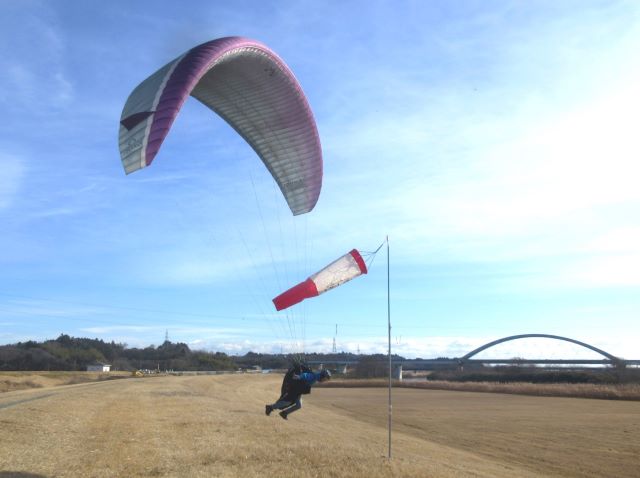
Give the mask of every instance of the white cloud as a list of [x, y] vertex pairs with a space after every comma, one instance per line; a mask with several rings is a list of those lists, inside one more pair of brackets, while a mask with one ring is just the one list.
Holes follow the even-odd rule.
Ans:
[[178, 247], [173, 246], [156, 248], [150, 252], [145, 252], [139, 257], [133, 258], [131, 276], [145, 283], [158, 285], [185, 286], [219, 283], [228, 283], [240, 280], [250, 274], [259, 277], [265, 272], [261, 272], [264, 262], [236, 249], [231, 252], [225, 248], [217, 251], [215, 244], [204, 244], [196, 240], [194, 243], [184, 242]]
[[[603, 359], [602, 355], [584, 347], [557, 339], [527, 338], [502, 343], [481, 352], [472, 358], [501, 359], [517, 358], [538, 359]], [[433, 337], [419, 337], [413, 336], [409, 338], [401, 337], [392, 337], [392, 353], [411, 358], [460, 357], [496, 339], [496, 337], [437, 336]], [[599, 336], [577, 339], [616, 356], [632, 359], [636, 359], [638, 354], [632, 338], [608, 337]], [[363, 353], [387, 353], [387, 337], [345, 341], [339, 340], [337, 344], [338, 350], [355, 353], [359, 350]], [[327, 352], [332, 348], [328, 338], [320, 347], [316, 347], [313, 351]]]
[[4, 153], [0, 153], [0, 171], [3, 171], [0, 175], [0, 210], [10, 208], [18, 196], [20, 192], [21, 185], [26, 173], [26, 168], [24, 160], [17, 156]]
[[152, 332], [157, 330], [159, 328], [156, 326], [144, 325], [120, 325], [116, 326], [103, 326], [83, 327], [78, 330], [89, 333], [94, 334], [102, 335], [107, 334], [114, 334], [116, 333], [121, 334], [129, 332], [144, 333]]
[[0, 306], [0, 312], [7, 317], [48, 318], [58, 319], [63, 318], [85, 318], [89, 316], [94, 316], [106, 314], [107, 310], [99, 306], [77, 304], [52, 301], [44, 299], [13, 298], [11, 299], [5, 299]]
[[569, 284], [573, 286], [592, 287], [640, 287], [640, 252], [630, 254], [612, 254], [602, 257], [593, 257], [573, 262], [557, 272], [551, 284], [562, 285]]
[[580, 252], [599, 254], [600, 253], [631, 253], [637, 251], [640, 243], [640, 226], [626, 226], [622, 226], [611, 229], [593, 237], [590, 241], [586, 241]]
[[[528, 338], [506, 342], [485, 350], [472, 358], [499, 359], [522, 358], [529, 359], [603, 359], [603, 356], [585, 347], [556, 339]], [[435, 336], [433, 337], [414, 337], [408, 338], [392, 337], [392, 353], [408, 358], [418, 358], [431, 359], [441, 357], [461, 357], [475, 349], [497, 339], [495, 337]], [[253, 339], [221, 340], [214, 338], [207, 340], [198, 340], [190, 344], [197, 348], [224, 352], [231, 355], [241, 355], [251, 351], [258, 353], [330, 353], [333, 345], [333, 338], [318, 338], [302, 343], [283, 341], [266, 341]], [[616, 356], [629, 359], [638, 359], [637, 346], [632, 338], [598, 336], [576, 339]], [[386, 355], [388, 350], [387, 337], [365, 337], [354, 340], [339, 339], [336, 343], [338, 352]]]
[[[398, 62], [374, 64], [365, 75], [346, 69], [339, 86], [326, 101], [335, 103], [335, 112], [328, 110], [321, 126], [327, 157], [340, 159], [328, 167], [324, 193], [333, 198], [331, 215], [341, 223], [348, 223], [344, 203], [364, 218], [361, 236], [387, 232], [404, 247], [396, 251], [396, 258], [429, 261], [436, 257], [455, 261], [524, 261], [579, 251], [594, 235], [619, 226], [625, 221], [615, 215], [616, 207], [640, 204], [640, 189], [635, 184], [640, 169], [634, 153], [640, 149], [634, 118], [640, 106], [640, 65], [632, 52], [637, 48], [638, 28], [620, 16], [620, 7], [590, 9], [570, 17], [561, 15], [548, 20], [541, 10], [526, 29], [511, 29], [501, 24], [496, 37], [482, 30], [499, 18], [489, 15], [473, 21], [472, 41], [457, 43], [450, 39], [459, 56], [476, 67], [481, 62], [481, 71], [468, 70], [462, 63], [453, 71], [445, 71], [442, 76], [427, 68], [428, 56], [435, 52], [425, 48], [425, 60], [414, 58], [411, 64], [420, 74], [412, 74], [410, 65], [398, 69]], [[478, 51], [476, 41], [488, 41], [491, 55]], [[597, 22], [598, 42], [589, 34], [596, 17], [608, 19]], [[444, 73], [454, 75], [450, 83], [443, 83]], [[499, 34], [512, 40], [501, 44]]]
[[[628, 75], [605, 91], [585, 97], [568, 111], [549, 111], [546, 118], [533, 119], [516, 115], [509, 124], [496, 117], [492, 131], [504, 126], [508, 132], [503, 141], [480, 142], [469, 150], [461, 148], [461, 158], [451, 163], [437, 159], [435, 170], [430, 165], [431, 158], [419, 159], [424, 154], [398, 145], [392, 154], [381, 149], [380, 154], [395, 158], [387, 176], [389, 193], [385, 195], [366, 194], [366, 200], [355, 205], [368, 220], [363, 231], [388, 230], [394, 243], [400, 245], [395, 252], [396, 260], [425, 262], [449, 260], [485, 263], [492, 262], [529, 264], [535, 269], [537, 286], [553, 284], [566, 286], [629, 285], [638, 283], [634, 218], [633, 212], [640, 208], [640, 188], [636, 187], [640, 171], [636, 152], [640, 150], [640, 141], [634, 129], [634, 115], [640, 108], [640, 76], [632, 67]], [[574, 260], [564, 259], [545, 271], [536, 261], [575, 255], [599, 254], [577, 266]], [[413, 159], [413, 178], [394, 179], [395, 174], [403, 174], [403, 160], [406, 156]], [[461, 126], [464, 138], [473, 138], [473, 133], [465, 134], [471, 126], [463, 122]], [[366, 175], [354, 188], [369, 186]], [[425, 144], [421, 138], [411, 146]], [[615, 257], [618, 252], [626, 252], [625, 257]]]
[[[165, 329], [170, 332], [172, 341], [180, 341], [182, 336], [187, 335], [193, 335], [201, 337], [210, 335], [217, 336], [223, 336], [234, 335], [240, 333], [247, 333], [244, 329], [225, 327], [215, 327], [203, 326], [199, 327], [191, 326], [172, 326]], [[102, 326], [84, 327], [80, 330], [92, 333], [103, 334], [110, 334], [126, 332], [138, 332], [145, 333], [162, 329], [162, 325], [152, 324], [154, 325], [116, 325]], [[204, 340], [203, 338], [197, 340]]]
[[25, 108], [37, 113], [44, 113], [50, 108], [58, 108], [67, 106], [73, 98], [74, 94], [73, 84], [65, 68], [65, 54], [68, 47], [53, 12], [46, 3], [40, 3], [37, 9], [24, 9], [14, 24], [5, 25], [3, 47], [0, 47], [0, 104], [4, 103], [6, 108], [23, 114]]

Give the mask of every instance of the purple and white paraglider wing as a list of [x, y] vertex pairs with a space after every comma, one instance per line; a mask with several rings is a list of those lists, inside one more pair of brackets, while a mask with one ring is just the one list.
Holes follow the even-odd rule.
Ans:
[[307, 100], [295, 76], [282, 60], [264, 44], [241, 37], [226, 37], [199, 45], [172, 61], [150, 76], [134, 89], [126, 102], [121, 116], [119, 142], [122, 163], [127, 174], [150, 165], [158, 152], [178, 113], [190, 94], [218, 114], [238, 132], [257, 153], [277, 183], [294, 215], [302, 214], [312, 210], [318, 199], [322, 184], [322, 153], [316, 124]]

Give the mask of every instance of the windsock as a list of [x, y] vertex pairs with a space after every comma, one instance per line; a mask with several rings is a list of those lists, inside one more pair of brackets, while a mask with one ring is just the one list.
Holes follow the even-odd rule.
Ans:
[[278, 311], [285, 309], [302, 301], [305, 299], [317, 296], [346, 282], [362, 274], [367, 274], [367, 267], [360, 253], [355, 248], [348, 253], [328, 265], [302, 282], [289, 289], [273, 299], [273, 303]]

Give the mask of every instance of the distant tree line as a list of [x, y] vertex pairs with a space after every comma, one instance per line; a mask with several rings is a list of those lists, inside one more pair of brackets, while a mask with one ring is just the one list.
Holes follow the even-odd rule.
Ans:
[[[340, 362], [351, 363], [350, 369], [357, 372], [357, 376], [367, 377], [385, 373], [388, 359], [383, 355], [363, 355], [343, 352], [323, 354], [319, 353], [308, 353], [303, 356], [284, 354], [268, 354], [249, 352], [241, 356], [230, 356], [224, 353], [198, 350], [191, 350], [187, 344], [167, 341], [158, 346], [151, 345], [144, 348], [129, 347], [125, 344], [94, 339], [72, 337], [62, 333], [58, 338], [41, 342], [29, 341], [0, 346], [0, 371], [86, 371], [87, 365], [99, 362], [110, 364], [113, 370], [122, 370], [129, 371], [138, 369], [188, 371], [229, 370], [248, 369], [258, 367], [264, 369], [287, 369], [298, 361], [310, 362], [314, 368], [321, 362]], [[406, 360], [399, 356], [393, 355], [393, 360]]]
[[524, 366], [502, 366], [488, 367], [477, 366], [472, 370], [438, 370], [433, 372], [428, 376], [428, 380], [436, 380], [460, 382], [501, 382], [505, 383], [514, 382], [541, 383], [580, 383], [603, 384], [634, 383], [640, 382], [640, 370], [632, 368], [622, 369], [613, 367], [599, 368], [583, 368], [579, 369]]
[[162, 345], [143, 348], [129, 348], [124, 344], [103, 341], [98, 339], [76, 338], [63, 334], [56, 339], [42, 342], [28, 341], [15, 344], [0, 346], [0, 370], [9, 371], [41, 371], [45, 370], [70, 371], [86, 370], [87, 365], [98, 362], [110, 364], [114, 370], [124, 370], [147, 369], [195, 371], [204, 370], [234, 370], [238, 367], [229, 356], [220, 352], [192, 351], [187, 344], [165, 341]]
[[[280, 354], [266, 354], [249, 352], [241, 356], [230, 356], [225, 353], [193, 350], [185, 343], [173, 343], [168, 340], [158, 346], [151, 345], [144, 348], [131, 348], [124, 344], [88, 338], [75, 338], [62, 333], [58, 338], [42, 342], [30, 341], [0, 346], [0, 371], [86, 371], [87, 365], [98, 362], [111, 364], [113, 370], [133, 371], [137, 369], [187, 371], [225, 371], [256, 368], [271, 369], [287, 369], [300, 359], [315, 368], [321, 363], [326, 363], [329, 368], [335, 367], [334, 362], [350, 363], [348, 376], [355, 378], [378, 378], [388, 376], [388, 357], [383, 354], [364, 355], [341, 352], [324, 354], [318, 353], [308, 353], [303, 356]], [[640, 383], [640, 369], [588, 368], [577, 370], [521, 366], [499, 367], [487, 367], [477, 366], [463, 370], [446, 370], [441, 366], [433, 366], [428, 380], [463, 381], [554, 383]], [[392, 362], [402, 361], [404, 370], [417, 370], [420, 366], [412, 367], [411, 360], [392, 354]], [[449, 362], [449, 358], [440, 358], [444, 362]]]
[[[286, 354], [266, 354], [249, 352], [242, 356], [230, 356], [224, 353], [198, 350], [191, 350], [187, 344], [167, 341], [158, 346], [151, 345], [144, 348], [129, 347], [125, 344], [105, 341], [99, 339], [79, 338], [61, 334], [58, 338], [41, 342], [29, 341], [0, 346], [0, 371], [86, 371], [87, 365], [99, 362], [110, 364], [113, 370], [129, 371], [143, 369], [154, 370], [197, 371], [250, 369], [256, 367], [264, 369], [287, 369], [298, 361], [316, 363], [342, 361], [355, 363], [368, 356], [343, 352], [326, 354], [314, 353], [305, 354], [304, 357]], [[371, 360], [365, 360], [365, 369], [368, 369]], [[375, 356], [375, 363], [384, 355]], [[369, 376], [369, 372], [363, 372], [363, 376]], [[395, 355], [394, 360], [403, 358]]]
[[[379, 370], [378, 364], [382, 362], [382, 369], [388, 370], [388, 359], [386, 355], [376, 354], [372, 355], [356, 354], [344, 352], [328, 353], [307, 353], [302, 356], [293, 354], [264, 354], [249, 352], [243, 356], [234, 356], [233, 358], [240, 368], [248, 368], [254, 366], [258, 366], [264, 369], [287, 369], [295, 363], [299, 361], [310, 364], [314, 369], [322, 363], [326, 363], [329, 368], [335, 367], [335, 363], [343, 362], [348, 363], [351, 370], [361, 369], [361, 376], [368, 376], [370, 365]], [[406, 360], [402, 357], [396, 355], [392, 355], [393, 361]]]

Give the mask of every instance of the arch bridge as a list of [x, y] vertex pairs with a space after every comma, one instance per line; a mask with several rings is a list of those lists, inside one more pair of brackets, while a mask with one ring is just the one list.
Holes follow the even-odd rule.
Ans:
[[[573, 339], [556, 335], [546, 334], [520, 334], [506, 337], [492, 341], [473, 350], [461, 357], [453, 359], [433, 360], [420, 360], [410, 362], [415, 365], [430, 365], [437, 366], [456, 365], [461, 368], [468, 364], [529, 364], [552, 365], [604, 365], [620, 367], [624, 367], [627, 365], [640, 365], [640, 360], [626, 360], [586, 343]], [[485, 350], [502, 343], [525, 338], [545, 338], [569, 342], [580, 346], [595, 352], [604, 357], [600, 359], [485, 359], [478, 359], [473, 357]]]
[[[520, 334], [506, 337], [492, 341], [473, 350], [460, 358], [446, 359], [414, 359], [394, 361], [394, 375], [402, 378], [402, 369], [416, 366], [432, 368], [448, 367], [455, 366], [462, 368], [467, 364], [498, 364], [565, 365], [594, 365], [611, 366], [623, 368], [629, 365], [640, 365], [640, 360], [625, 360], [596, 347], [574, 339], [550, 334]], [[545, 338], [569, 342], [580, 346], [599, 354], [604, 358], [598, 359], [478, 359], [473, 357], [483, 351], [501, 343], [526, 338]], [[357, 361], [350, 362], [346, 361], [328, 361], [309, 362], [309, 364], [324, 366], [335, 366], [340, 372], [345, 373], [348, 366], [354, 365]]]
[[484, 363], [552, 363], [593, 364], [599, 364], [603, 363], [608, 364], [619, 365], [623, 360], [603, 350], [596, 347], [574, 339], [550, 334], [523, 334], [505, 337], [488, 343], [475, 349], [458, 359], [461, 365], [472, 361], [471, 357], [472, 357], [487, 349], [502, 343], [515, 340], [527, 338], [546, 338], [569, 342], [583, 347], [602, 355], [605, 359], [595, 360], [571, 360], [537, 359], [532, 360], [522, 359], [512, 359], [508, 360], [502, 359], [482, 359], [473, 361], [480, 361]]

